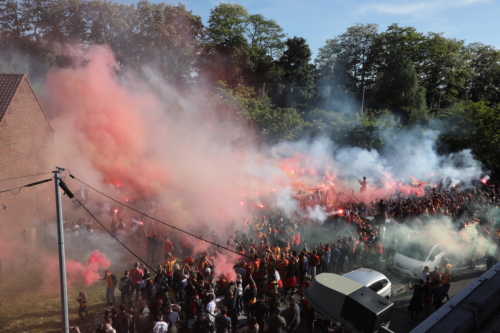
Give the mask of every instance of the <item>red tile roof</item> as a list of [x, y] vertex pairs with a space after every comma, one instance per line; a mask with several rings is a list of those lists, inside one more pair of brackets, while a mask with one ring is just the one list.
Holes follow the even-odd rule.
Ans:
[[24, 74], [0, 74], [0, 122], [1, 122], [15, 95], [22, 81], [25, 76]]

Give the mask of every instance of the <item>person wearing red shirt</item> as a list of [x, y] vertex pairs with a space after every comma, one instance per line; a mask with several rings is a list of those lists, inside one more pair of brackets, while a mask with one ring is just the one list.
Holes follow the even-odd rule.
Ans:
[[140, 291], [140, 287], [141, 279], [144, 274], [143, 270], [138, 267], [140, 266], [139, 262], [135, 262], [133, 270], [132, 268], [129, 273], [131, 286], [131, 290], [130, 299], [131, 297], [131, 300], [134, 293], [134, 289], [136, 292], [136, 301], [137, 303]]
[[318, 252], [315, 248], [312, 253], [307, 251], [308, 255], [309, 254], [308, 273], [311, 277], [312, 279], [315, 275], [316, 277], [316, 266], [318, 266], [320, 262], [320, 259], [318, 255], [317, 254]]
[[168, 236], [166, 236], [165, 239], [164, 243], [163, 241], [163, 246], [164, 254], [172, 254], [173, 247], [173, 243], [170, 240]]

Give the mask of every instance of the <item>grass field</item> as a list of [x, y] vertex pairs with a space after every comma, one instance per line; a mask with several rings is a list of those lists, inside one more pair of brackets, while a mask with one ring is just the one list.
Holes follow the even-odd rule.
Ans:
[[[27, 270], [18, 273], [6, 279], [0, 287], [0, 332], [35, 332], [61, 332], [61, 306], [59, 286], [59, 280], [54, 281], [49, 287], [45, 285], [40, 275], [43, 271], [42, 267], [35, 265]], [[83, 332], [88, 332], [100, 325], [105, 305], [105, 289], [103, 283], [97, 283], [87, 288], [77, 284], [73, 285], [68, 292], [70, 326], [80, 326]], [[84, 290], [88, 295], [88, 304], [89, 320], [81, 321], [78, 315], [78, 304], [76, 300], [78, 292]]]
[[[60, 332], [62, 327], [61, 320], [61, 310], [60, 289], [58, 273], [53, 274], [56, 278], [48, 283], [44, 279], [43, 275], [46, 269], [41, 262], [35, 260], [29, 263], [28, 269], [18, 269], [16, 273], [9, 276], [3, 270], [3, 282], [0, 286], [0, 332], [10, 333], [31, 332], [35, 333], [50, 332]], [[82, 332], [89, 333], [103, 323], [103, 316], [106, 305], [104, 281], [99, 281], [86, 288], [81, 281], [68, 287], [68, 298], [70, 326], [78, 326]], [[79, 304], [76, 300], [80, 291], [86, 292], [88, 296], [87, 310], [89, 314], [88, 320], [80, 320], [78, 313]], [[112, 272], [119, 278], [126, 267], [111, 265]], [[116, 291], [117, 303], [119, 303], [119, 291]], [[126, 262], [133, 263], [132, 258], [127, 258]]]

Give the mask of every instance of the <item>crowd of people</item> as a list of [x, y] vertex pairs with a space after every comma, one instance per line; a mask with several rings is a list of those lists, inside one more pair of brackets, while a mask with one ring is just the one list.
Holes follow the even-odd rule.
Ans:
[[[357, 268], [368, 267], [382, 272], [391, 266], [398, 244], [403, 244], [417, 233], [422, 233], [433, 224], [441, 222], [436, 217], [448, 216], [453, 223], [452, 231], [458, 236], [462, 229], [476, 227], [483, 236], [497, 242], [500, 234], [494, 208], [500, 204], [498, 189], [493, 186], [463, 190], [430, 188], [421, 196], [406, 196], [401, 194], [388, 198], [367, 201], [365, 197], [367, 184], [364, 178], [360, 194], [341, 193], [336, 196], [337, 213], [333, 215], [321, 226], [315, 227], [322, 236], [312, 241], [311, 222], [303, 218], [283, 216], [277, 211], [257, 215], [251, 220], [246, 220], [223, 241], [216, 231], [199, 227], [190, 229], [190, 233], [200, 238], [178, 233], [169, 233], [152, 222], [134, 216], [126, 226], [125, 216], [114, 214], [109, 230], [119, 238], [134, 243], [137, 248], [143, 248], [146, 259], [143, 264], [138, 262], [117, 277], [108, 270], [103, 278], [106, 282], [106, 300], [110, 305], [105, 314], [105, 322], [96, 332], [176, 332], [180, 329], [195, 333], [240, 331], [249, 332], [296, 332], [300, 324], [301, 331], [313, 332], [315, 323], [321, 318], [303, 295], [316, 275], [325, 272], [343, 274]], [[452, 275], [452, 265], [444, 259], [433, 271], [426, 267], [419, 282], [408, 287], [415, 292], [408, 308], [413, 321], [422, 312], [426, 317], [447, 298]], [[85, 293], [79, 296], [80, 309], [79, 315], [85, 319]], [[92, 224], [80, 218], [74, 225], [82, 224], [87, 230], [92, 230]], [[495, 252], [485, 254], [491, 266], [498, 256]], [[243, 314], [246, 318], [243, 327], [239, 326]], [[323, 327], [330, 327], [331, 323], [325, 320]]]

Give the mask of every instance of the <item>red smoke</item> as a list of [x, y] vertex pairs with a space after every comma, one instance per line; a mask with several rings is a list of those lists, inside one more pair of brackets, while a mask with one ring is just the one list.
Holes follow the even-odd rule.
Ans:
[[101, 253], [98, 250], [94, 250], [90, 256], [88, 261], [82, 272], [85, 284], [87, 286], [97, 281], [100, 277], [98, 273], [98, 269], [106, 269], [110, 267], [111, 263], [107, 258], [105, 254]]
[[[111, 263], [105, 254], [101, 253], [97, 250], [94, 250], [90, 256], [86, 265], [79, 262], [69, 259], [66, 260], [66, 268], [67, 284], [71, 287], [74, 283], [83, 282], [86, 287], [98, 281], [100, 277], [98, 270], [110, 268]], [[55, 257], [45, 257], [44, 260], [46, 265], [46, 269], [44, 274], [44, 278], [46, 286], [50, 287], [59, 282], [59, 260]]]

